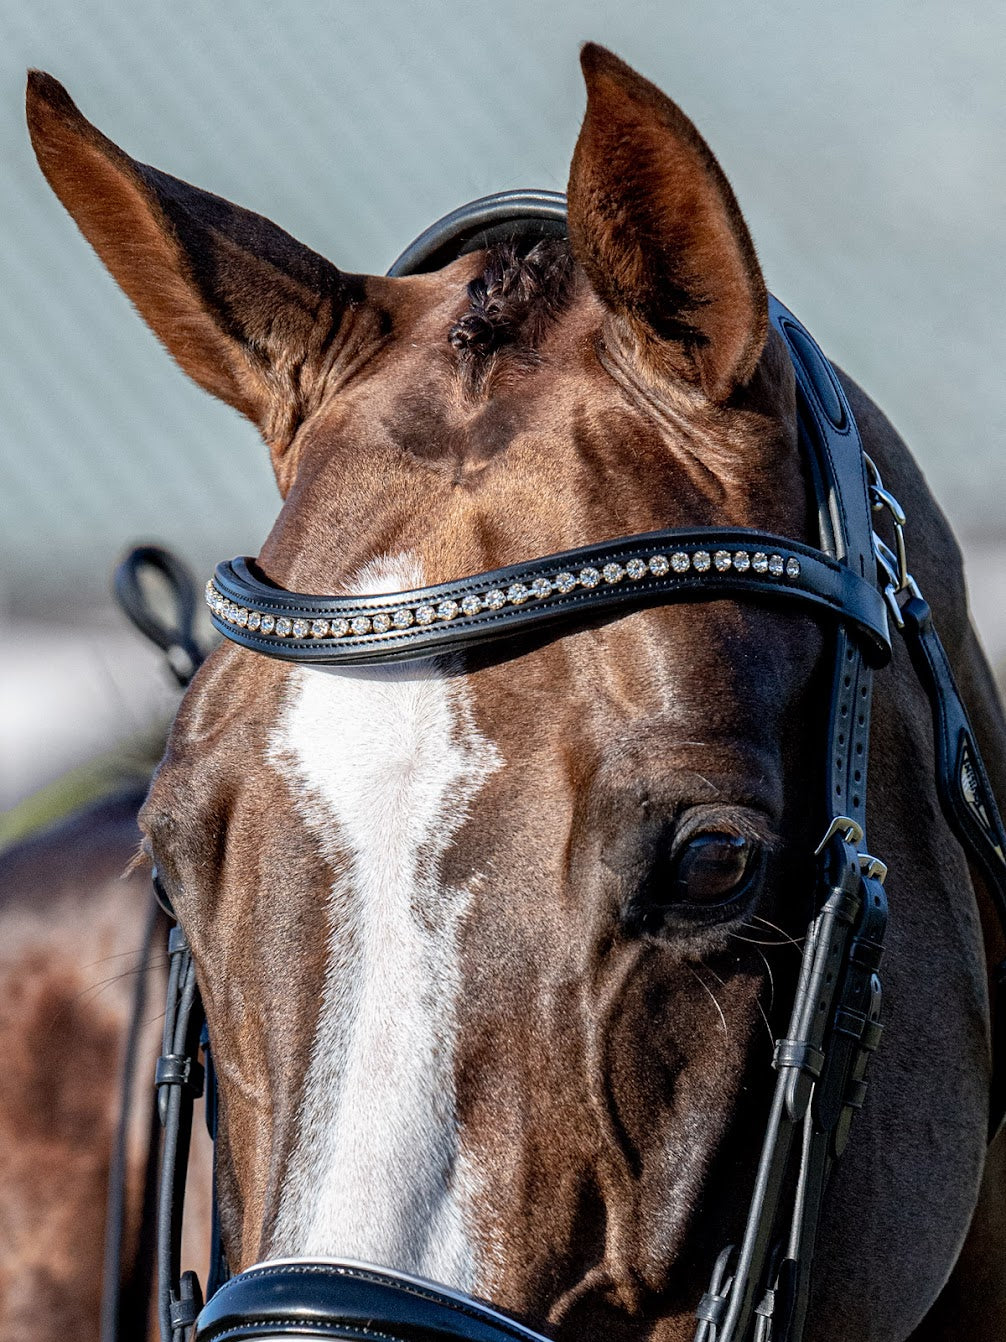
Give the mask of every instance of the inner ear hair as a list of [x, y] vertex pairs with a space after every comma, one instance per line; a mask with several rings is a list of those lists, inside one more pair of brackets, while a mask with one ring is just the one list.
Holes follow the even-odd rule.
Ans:
[[587, 108], [572, 161], [568, 188], [569, 232], [574, 251], [602, 302], [635, 331], [640, 347], [663, 374], [696, 383], [713, 401], [724, 402], [753, 375], [769, 330], [767, 293], [752, 241], [732, 189], [710, 149], [683, 112], [656, 87], [603, 47], [588, 43], [581, 58], [587, 89]]

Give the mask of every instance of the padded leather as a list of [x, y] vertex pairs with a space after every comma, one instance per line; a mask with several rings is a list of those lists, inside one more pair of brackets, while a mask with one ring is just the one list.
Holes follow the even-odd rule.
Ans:
[[[912, 596], [902, 608], [906, 641], [915, 669], [927, 692], [932, 713], [938, 795], [945, 817], [969, 856], [983, 869], [1001, 924], [1006, 929], [1006, 832], [978, 745], [943, 646], [934, 625], [928, 604], [919, 596]], [[993, 1074], [990, 1094], [989, 1139], [994, 1137], [1006, 1118], [1006, 961], [995, 970], [992, 998]]]
[[934, 743], [937, 759], [937, 784], [939, 797], [947, 819], [967, 851], [977, 859], [986, 874], [1002, 920], [1006, 926], [1006, 836], [988, 776], [943, 645], [933, 625], [930, 608], [921, 597], [912, 596], [902, 608], [909, 651], [920, 679], [927, 690], [933, 715]]
[[428, 227], [397, 259], [388, 272], [393, 277], [429, 272], [440, 268], [462, 255], [508, 239], [533, 233], [537, 237], [566, 235], [566, 198], [562, 193], [524, 189], [498, 193], [477, 199], [458, 208]]
[[717, 570], [632, 579], [553, 595], [424, 626], [414, 624], [405, 630], [321, 640], [267, 635], [241, 627], [213, 612], [213, 624], [231, 640], [254, 651], [289, 661], [355, 665], [420, 659], [443, 651], [462, 650], [504, 637], [636, 607], [673, 601], [744, 597], [798, 603], [854, 625], [874, 665], [884, 664], [890, 655], [886, 608], [877, 588], [819, 550], [773, 534], [753, 530], [700, 528], [647, 533], [552, 555], [452, 582], [402, 593], [362, 597], [292, 593], [265, 581], [249, 558], [240, 558], [217, 566], [214, 582], [220, 594], [238, 606], [292, 619], [341, 618], [451, 600], [517, 583], [531, 584], [536, 577], [581, 570], [677, 550], [769, 552], [799, 561], [799, 577]]
[[[844, 559], [859, 576], [874, 583], [876, 572], [871, 511], [861, 442], [854, 416], [832, 366], [804, 326], [773, 296], [769, 295], [769, 318], [787, 343], [797, 381], [799, 409], [810, 443], [820, 462], [826, 502], [830, 513], [835, 545], [835, 558]], [[828, 545], [828, 536], [823, 535], [821, 544]]]
[[334, 1261], [300, 1260], [256, 1266], [227, 1281], [204, 1307], [196, 1324], [195, 1342], [231, 1342], [254, 1338], [363, 1338], [397, 1342], [543, 1342], [542, 1336], [483, 1304], [419, 1278], [364, 1265]]

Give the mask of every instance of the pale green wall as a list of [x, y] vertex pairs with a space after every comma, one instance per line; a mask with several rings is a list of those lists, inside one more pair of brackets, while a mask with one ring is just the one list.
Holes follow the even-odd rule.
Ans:
[[884, 406], [912, 443], [959, 530], [995, 538], [1006, 520], [1001, 464], [1006, 440], [1006, 275], [1003, 261], [1006, 5], [857, 0], [836, 4], [687, 0], [638, 3], [457, 3], [453, 0], [203, 0], [2, 0], [0, 7], [0, 230], [0, 467], [0, 609], [51, 608], [100, 596], [116, 552], [132, 538], [161, 537], [205, 570], [218, 556], [257, 549], [277, 503], [263, 453], [251, 428], [186, 382], [129, 309], [43, 183], [28, 149], [21, 105], [24, 66], [38, 64], [62, 78], [87, 114], [133, 154], [263, 212], [345, 267], [379, 270], [432, 218], [478, 193], [523, 184], [562, 189], [583, 103], [575, 48], [584, 37], [605, 41], [664, 87], [695, 118], [723, 161], [749, 218], [771, 284]]

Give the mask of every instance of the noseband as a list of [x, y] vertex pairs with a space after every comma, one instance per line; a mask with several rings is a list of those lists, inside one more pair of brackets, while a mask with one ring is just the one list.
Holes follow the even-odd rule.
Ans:
[[[904, 516], [864, 452], [851, 407], [829, 362], [803, 326], [773, 297], [769, 319], [785, 343], [796, 374], [800, 447], [817, 502], [819, 547], [748, 528], [667, 530], [625, 537], [422, 589], [369, 597], [299, 595], [272, 584], [249, 558], [220, 564], [205, 593], [215, 627], [229, 640], [255, 652], [297, 663], [360, 666], [417, 659], [615, 617], [642, 606], [730, 598], [787, 606], [816, 616], [831, 633], [833, 666], [830, 712], [823, 748], [824, 789], [814, 902], [789, 1027], [774, 1049], [775, 1086], [742, 1242], [722, 1250], [698, 1309], [695, 1342], [801, 1342], [821, 1208], [831, 1173], [867, 1094], [866, 1067], [882, 1036], [879, 969], [887, 916], [883, 863], [867, 851], [865, 809], [872, 676], [891, 656], [889, 621], [902, 631], [933, 708], [939, 800], [956, 835], [987, 876], [1006, 924], [1006, 837], [974, 736], [926, 604], [908, 570], [903, 541]], [[545, 1342], [540, 1336], [469, 1298], [386, 1269], [332, 1260], [294, 1260], [261, 1264], [228, 1279], [217, 1233], [205, 1308], [193, 1273], [180, 1274], [181, 1223], [193, 1101], [203, 1086], [200, 1046], [212, 1075], [192, 956], [180, 926], [172, 929], [164, 1050], [155, 1077], [164, 1132], [158, 1210], [158, 1297], [162, 1342], [184, 1342], [194, 1324], [196, 1342], [264, 1338], [373, 1338], [402, 1342], [451, 1338], [480, 1342]], [[505, 238], [563, 234], [565, 198], [554, 193], [512, 192], [475, 201], [430, 227], [394, 264], [392, 276], [425, 272]], [[883, 511], [893, 519], [895, 545], [891, 548], [874, 533], [872, 513]], [[999, 1059], [991, 1100], [993, 1129], [1002, 1115]]]

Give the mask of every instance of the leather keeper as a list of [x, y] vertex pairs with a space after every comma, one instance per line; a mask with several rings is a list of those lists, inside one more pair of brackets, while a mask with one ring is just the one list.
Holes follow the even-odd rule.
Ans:
[[773, 1064], [778, 1071], [787, 1068], [798, 1070], [816, 1080], [821, 1076], [826, 1056], [821, 1050], [803, 1040], [782, 1039], [776, 1042]]
[[[831, 887], [825, 907], [837, 921], [853, 928], [857, 923], [860, 915], [862, 902], [858, 890], [858, 878], [856, 893], [850, 893], [839, 886], [835, 885]], [[855, 869], [858, 877], [858, 865]]]
[[850, 949], [849, 956], [850, 963], [869, 972], [873, 972], [879, 969], [883, 956], [883, 945], [858, 937]]
[[868, 1088], [868, 1083], [864, 1078], [850, 1082], [844, 1104], [849, 1108], [858, 1110], [863, 1107]]
[[859, 1042], [864, 1034], [866, 1019], [862, 1013], [845, 1007], [839, 1007], [836, 1011], [834, 1021], [834, 1031]]
[[694, 1315], [698, 1320], [718, 1326], [722, 1321], [727, 1305], [727, 1297], [706, 1292], [701, 1298]]
[[195, 1059], [185, 1055], [167, 1054], [158, 1058], [155, 1070], [155, 1087], [177, 1085], [189, 1090], [196, 1098], [203, 1094], [204, 1070], [201, 1064]]
[[189, 949], [187, 939], [180, 925], [176, 923], [169, 929], [168, 946], [169, 955], [173, 955], [178, 954]]
[[879, 1020], [866, 1020], [860, 1040], [860, 1047], [865, 1051], [872, 1053], [878, 1049], [884, 1030], [884, 1026]]

